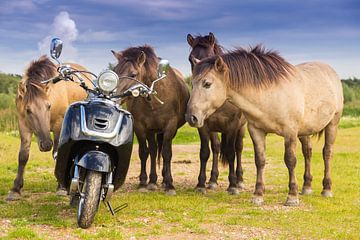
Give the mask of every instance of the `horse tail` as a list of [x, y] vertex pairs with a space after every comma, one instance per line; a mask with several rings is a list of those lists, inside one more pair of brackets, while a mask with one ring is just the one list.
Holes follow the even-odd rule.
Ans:
[[221, 135], [220, 150], [220, 159], [223, 165], [223, 166], [227, 166], [228, 164], [228, 159], [226, 158], [226, 154], [225, 154], [227, 142], [226, 137], [227, 139], [226, 134], [222, 133]]
[[159, 133], [156, 135], [157, 139], [157, 144], [158, 148], [157, 151], [158, 149], [157, 158], [157, 163], [160, 168], [161, 157], [162, 155], [163, 139], [164, 135], [163, 133]]

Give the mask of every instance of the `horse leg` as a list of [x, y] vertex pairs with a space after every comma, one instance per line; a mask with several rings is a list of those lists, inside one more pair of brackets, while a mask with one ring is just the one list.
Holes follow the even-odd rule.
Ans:
[[209, 132], [203, 127], [204, 128], [199, 128], [198, 131], [200, 138], [201, 143], [200, 148], [200, 170], [198, 178], [198, 183], [196, 187], [196, 191], [203, 193], [206, 193], [205, 185], [206, 179], [206, 167], [208, 159], [210, 154], [209, 141]]
[[[56, 160], [57, 154], [57, 150], [59, 139], [60, 131], [54, 131], [54, 142], [52, 154], [55, 161]], [[67, 196], [67, 191], [66, 187], [59, 183], [58, 184], [56, 191], [56, 195], [61, 196]]]
[[147, 191], [146, 187], [147, 185], [147, 181], [146, 164], [149, 153], [149, 150], [146, 143], [146, 136], [145, 131], [144, 129], [140, 130], [136, 129], [136, 135], [138, 140], [139, 148], [139, 155], [141, 163], [141, 170], [139, 178], [140, 182], [139, 187], [139, 191], [142, 192]]
[[235, 138], [234, 134], [227, 134], [226, 141], [225, 155], [229, 165], [229, 174], [228, 178], [229, 182], [229, 186], [227, 190], [229, 194], [234, 195], [238, 195], [239, 193], [239, 191], [236, 184], [237, 182], [237, 178], [235, 172], [235, 168], [234, 164], [235, 158]]
[[157, 189], [157, 180], [156, 165], [157, 147], [157, 143], [155, 139], [155, 133], [153, 132], [151, 132], [147, 134], [147, 138], [149, 145], [150, 156], [151, 160], [150, 179], [148, 186], [147, 184], [147, 189], [153, 191]]
[[236, 139], [235, 148], [237, 160], [236, 172], [237, 180], [237, 184], [236, 184], [239, 189], [244, 189], [245, 187], [244, 183], [243, 182], [243, 174], [242, 161], [241, 156], [242, 158], [243, 144], [243, 140], [245, 133], [245, 125], [242, 125], [239, 130]]
[[176, 195], [176, 193], [175, 189], [173, 185], [173, 180], [171, 172], [171, 168], [172, 148], [172, 140], [176, 133], [177, 129], [177, 122], [175, 121], [170, 121], [164, 130], [163, 149], [162, 153], [163, 161], [163, 172], [162, 170], [165, 187], [165, 191], [167, 195]]
[[284, 157], [285, 163], [288, 169], [289, 175], [289, 191], [287, 199], [285, 203], [286, 206], [295, 206], [299, 205], [298, 190], [298, 188], [295, 173], [296, 161], [296, 137], [295, 135], [293, 136], [286, 136], [285, 139], [285, 152]]
[[218, 163], [220, 148], [220, 141], [216, 132], [211, 132], [210, 135], [211, 148], [213, 155], [213, 161], [212, 165], [211, 176], [209, 182], [208, 188], [210, 189], [214, 189], [218, 187], [217, 181], [219, 173], [218, 168]]
[[19, 130], [20, 134], [21, 142], [20, 148], [18, 156], [18, 170], [17, 175], [14, 181], [13, 186], [9, 192], [9, 193], [6, 199], [8, 201], [12, 201], [20, 199], [21, 195], [20, 194], [21, 188], [23, 187], [24, 181], [23, 177], [25, 168], [26, 165], [29, 157], [30, 146], [31, 144], [31, 139], [32, 133], [30, 129], [28, 129], [23, 121], [19, 120]]
[[332, 157], [333, 145], [335, 141], [337, 133], [337, 129], [340, 118], [340, 114], [337, 114], [332, 120], [325, 128], [325, 143], [323, 149], [323, 157], [325, 170], [324, 168], [323, 188], [322, 193], [321, 193], [323, 197], [333, 197], [333, 194], [331, 188], [331, 183], [332, 185], [330, 174], [330, 161]]
[[303, 177], [304, 181], [304, 182], [301, 194], [306, 195], [308, 195], [312, 193], [312, 189], [311, 185], [312, 181], [311, 169], [311, 165], [312, 149], [310, 136], [301, 136], [303, 137], [299, 137], [299, 139], [302, 145], [302, 152], [304, 157], [305, 163], [305, 169]]
[[252, 199], [252, 202], [257, 205], [261, 205], [264, 201], [263, 199], [264, 189], [265, 191], [264, 184], [263, 175], [265, 164], [266, 159], [265, 156], [265, 140], [266, 134], [263, 130], [259, 129], [254, 126], [250, 124], [248, 124], [248, 130], [250, 134], [253, 143], [255, 155], [255, 162], [257, 173], [255, 189], [254, 195]]

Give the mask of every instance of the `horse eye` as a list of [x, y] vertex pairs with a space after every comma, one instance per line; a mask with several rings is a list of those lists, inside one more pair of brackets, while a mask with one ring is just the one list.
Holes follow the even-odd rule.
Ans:
[[208, 82], [204, 82], [203, 87], [208, 89], [208, 87], [209, 89], [212, 83]]
[[30, 109], [28, 107], [26, 110], [27, 114], [31, 114], [32, 113]]
[[137, 74], [138, 73], [131, 73], [130, 72], [129, 77], [134, 78], [136, 78]]
[[51, 105], [49, 103], [47, 106], [47, 110], [50, 110], [51, 109]]

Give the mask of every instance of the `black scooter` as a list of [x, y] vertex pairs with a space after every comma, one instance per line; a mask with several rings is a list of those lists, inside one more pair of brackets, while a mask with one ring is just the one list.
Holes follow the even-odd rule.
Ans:
[[[88, 228], [92, 223], [99, 206], [101, 199], [113, 215], [124, 207], [124, 205], [114, 209], [110, 203], [113, 192], [119, 188], [124, 182], [128, 171], [133, 143], [133, 116], [116, 103], [127, 97], [136, 97], [140, 96], [147, 97], [151, 94], [157, 94], [154, 90], [135, 79], [126, 76], [138, 83], [118, 95], [114, 95], [119, 79], [116, 73], [110, 70], [106, 70], [98, 76], [90, 72], [73, 69], [69, 66], [63, 65], [58, 61], [62, 48], [62, 41], [55, 37], [51, 43], [50, 56], [61, 65], [58, 69], [59, 75], [42, 83], [55, 83], [61, 80], [79, 82], [80, 86], [88, 92], [88, 98], [83, 101], [73, 103], [68, 108], [63, 121], [56, 158], [55, 175], [59, 183], [67, 188], [71, 206], [78, 205], [77, 216], [78, 227]], [[87, 73], [92, 75], [97, 79], [93, 89], [89, 88], [78, 73]], [[161, 60], [159, 66], [159, 80], [163, 79], [169, 66], [167, 60]]]

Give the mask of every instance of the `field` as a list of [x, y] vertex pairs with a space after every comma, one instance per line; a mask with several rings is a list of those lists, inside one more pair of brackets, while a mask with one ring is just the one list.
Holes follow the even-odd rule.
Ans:
[[[33, 142], [25, 176], [25, 185], [22, 192], [23, 200], [7, 203], [5, 198], [16, 174], [19, 139], [12, 134], [0, 133], [0, 239], [7, 239], [219, 239], [358, 239], [360, 222], [360, 119], [355, 117], [343, 117], [335, 147], [332, 165], [332, 174], [334, 198], [324, 199], [320, 194], [322, 187], [323, 165], [321, 154], [323, 139], [313, 139], [313, 153], [312, 168], [314, 193], [310, 196], [300, 196], [300, 207], [283, 207], [287, 192], [288, 173], [283, 160], [283, 140], [271, 134], [267, 139], [267, 164], [265, 170], [266, 187], [265, 204], [261, 206], [254, 206], [250, 201], [255, 181], [255, 170], [251, 140], [246, 136], [243, 157], [246, 190], [237, 196], [231, 196], [226, 193], [227, 183], [227, 167], [220, 167], [220, 184], [218, 189], [209, 191], [205, 195], [194, 192], [199, 166], [198, 154], [199, 146], [196, 131], [188, 126], [183, 127], [179, 132], [175, 141], [172, 167], [175, 186], [177, 190], [177, 196], [166, 196], [162, 190], [146, 193], [139, 193], [136, 189], [140, 166], [135, 144], [130, 168], [126, 183], [114, 197], [112, 202], [115, 207], [126, 202], [129, 206], [113, 217], [102, 204], [92, 227], [86, 230], [77, 228], [75, 209], [70, 208], [66, 197], [55, 196], [56, 183], [53, 174], [54, 163], [50, 154], [39, 152], [36, 142]], [[298, 143], [298, 162], [296, 170], [299, 186], [301, 186], [304, 166]], [[211, 164], [209, 160], [208, 170]]]

